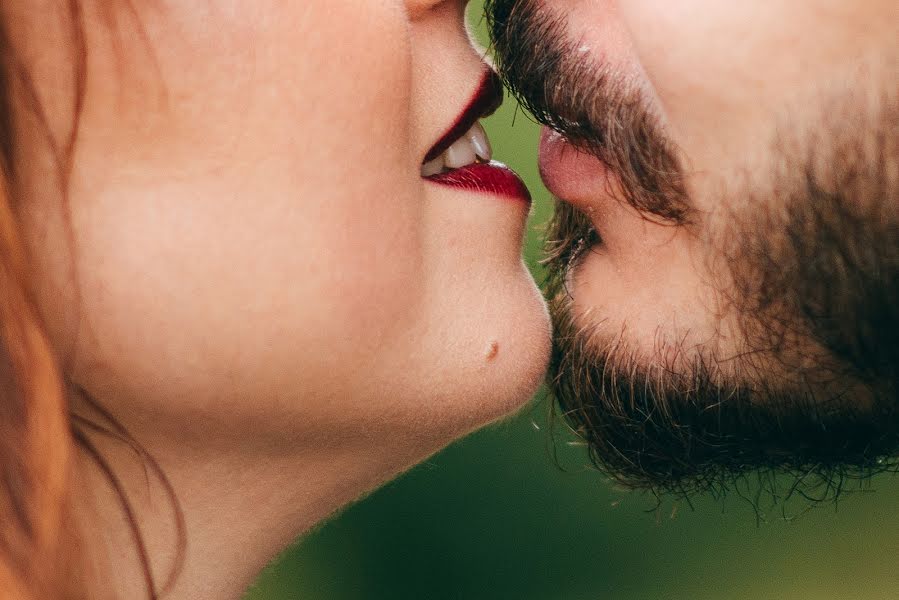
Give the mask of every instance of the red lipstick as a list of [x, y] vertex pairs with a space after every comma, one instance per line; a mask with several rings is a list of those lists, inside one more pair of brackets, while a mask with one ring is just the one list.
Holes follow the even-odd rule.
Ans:
[[[481, 119], [494, 113], [503, 102], [503, 90], [500, 78], [492, 71], [486, 71], [479, 87], [466, 108], [428, 152], [423, 161], [423, 166], [436, 161], [437, 167], [428, 169], [425, 179], [437, 184], [518, 200], [530, 205], [531, 200], [529, 191], [519, 176], [509, 167], [492, 159], [486, 139], [478, 145], [478, 152], [469, 149], [468, 159], [459, 160], [457, 154], [465, 156], [466, 148], [463, 138], [469, 139], [473, 128], [483, 136], [483, 129], [474, 126]], [[487, 145], [487, 154], [484, 153], [483, 145]]]
[[478, 192], [488, 193], [513, 199], [518, 199], [530, 204], [531, 200], [530, 192], [518, 174], [506, 165], [497, 161], [491, 161], [487, 163], [477, 163], [426, 178], [436, 183]]

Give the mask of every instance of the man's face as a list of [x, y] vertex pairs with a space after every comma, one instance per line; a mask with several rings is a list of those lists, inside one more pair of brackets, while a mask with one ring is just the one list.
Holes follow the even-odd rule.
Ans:
[[597, 462], [624, 483], [640, 488], [687, 492], [723, 487], [748, 471], [771, 468], [818, 476], [823, 482], [882, 469], [899, 448], [899, 403], [896, 384], [899, 347], [899, 119], [897, 10], [895, 0], [762, 0], [740, 3], [711, 0], [494, 0], [487, 2], [499, 66], [513, 89], [546, 128], [541, 142], [540, 167], [547, 186], [560, 200], [548, 233], [549, 287], [557, 336], [549, 381], [562, 409], [589, 444]]

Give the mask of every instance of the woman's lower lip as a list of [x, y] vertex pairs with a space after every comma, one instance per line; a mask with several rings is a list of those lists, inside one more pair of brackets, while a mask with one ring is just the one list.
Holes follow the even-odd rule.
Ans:
[[487, 163], [475, 163], [456, 169], [425, 178], [427, 180], [438, 184], [497, 196], [523, 202], [529, 206], [531, 202], [530, 192], [518, 174], [506, 165], [497, 161], [491, 161]]

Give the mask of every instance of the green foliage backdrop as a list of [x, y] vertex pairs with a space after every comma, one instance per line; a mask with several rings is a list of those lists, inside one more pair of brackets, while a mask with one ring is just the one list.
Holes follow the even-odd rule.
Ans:
[[[470, 436], [348, 509], [301, 540], [265, 572], [245, 600], [533, 600], [885, 600], [899, 598], [899, 481], [885, 475], [840, 502], [805, 512], [802, 503], [764, 508], [761, 515], [735, 493], [723, 499], [699, 498], [691, 505], [669, 500], [657, 509], [655, 499], [615, 489], [604, 477], [588, 468], [586, 455], [558, 424], [553, 437], [547, 424], [548, 403], [541, 393], [530, 408], [515, 418]], [[551, 210], [550, 197], [540, 183], [535, 164], [538, 128], [510, 101], [486, 123], [498, 157], [521, 172], [536, 196], [526, 258], [536, 273], [540, 250], [539, 227]], [[480, 2], [472, 3], [473, 21], [478, 22]]]

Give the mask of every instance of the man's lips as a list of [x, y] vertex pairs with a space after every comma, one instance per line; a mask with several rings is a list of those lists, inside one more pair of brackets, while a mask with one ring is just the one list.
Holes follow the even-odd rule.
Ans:
[[541, 132], [538, 163], [541, 178], [549, 191], [557, 198], [585, 212], [592, 213], [603, 199], [611, 199], [610, 192], [614, 183], [609, 167], [595, 156], [568, 142], [563, 135], [545, 126]]
[[457, 120], [435, 144], [424, 158], [421, 171], [422, 177], [433, 183], [520, 200], [529, 205], [531, 200], [529, 192], [520, 177], [508, 167], [492, 159], [492, 151], [488, 138], [478, 120], [495, 112], [503, 101], [502, 85], [497, 75], [491, 71], [487, 71], [477, 92]]

